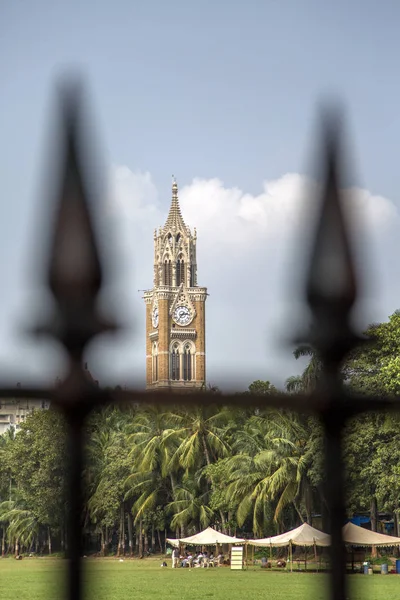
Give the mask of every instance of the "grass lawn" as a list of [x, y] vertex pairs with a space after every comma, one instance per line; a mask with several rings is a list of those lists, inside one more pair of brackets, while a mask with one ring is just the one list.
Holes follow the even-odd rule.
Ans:
[[[231, 571], [227, 568], [205, 569], [171, 569], [169, 560], [167, 568], [160, 568], [161, 560], [152, 558], [139, 561], [127, 559], [120, 563], [117, 559], [85, 559], [85, 577], [86, 599], [91, 600], [123, 600], [127, 599], [148, 600], [195, 600], [200, 599], [211, 600], [257, 600], [262, 598], [268, 600], [328, 600], [328, 576], [323, 574], [275, 572], [252, 568], [246, 571]], [[58, 600], [63, 598], [63, 577], [65, 573], [65, 562], [60, 559], [35, 558], [18, 561], [10, 558], [0, 559], [0, 600]], [[349, 577], [349, 592], [348, 596], [350, 600], [400, 600], [400, 576], [375, 574], [371, 576], [355, 575]]]

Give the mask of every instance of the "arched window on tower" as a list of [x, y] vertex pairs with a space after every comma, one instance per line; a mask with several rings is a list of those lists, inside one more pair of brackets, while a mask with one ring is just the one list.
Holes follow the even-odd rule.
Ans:
[[174, 344], [171, 351], [170, 360], [170, 376], [171, 380], [175, 380], [175, 381], [180, 379], [180, 359], [179, 346], [178, 344]]
[[183, 361], [183, 379], [186, 381], [191, 381], [192, 379], [192, 355], [191, 348], [190, 344], [186, 344], [184, 348]]
[[157, 382], [158, 380], [158, 345], [155, 341], [152, 347], [152, 378], [153, 382]]
[[163, 277], [164, 281], [164, 285], [169, 286], [173, 285], [172, 284], [172, 268], [171, 261], [166, 259], [164, 262], [164, 272]]
[[176, 266], [176, 281], [178, 287], [181, 283], [185, 283], [185, 263], [183, 259], [182, 255], [180, 255], [177, 261]]

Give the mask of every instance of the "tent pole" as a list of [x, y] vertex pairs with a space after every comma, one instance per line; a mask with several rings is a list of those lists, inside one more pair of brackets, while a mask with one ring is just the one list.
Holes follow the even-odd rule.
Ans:
[[292, 543], [290, 540], [290, 547], [289, 545], [290, 551], [290, 555], [291, 561], [290, 559], [291, 565], [291, 572], [293, 572], [293, 554]]

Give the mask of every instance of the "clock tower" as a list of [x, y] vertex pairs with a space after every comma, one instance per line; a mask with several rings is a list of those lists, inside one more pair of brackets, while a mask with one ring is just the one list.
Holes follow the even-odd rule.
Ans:
[[177, 182], [173, 180], [171, 205], [165, 225], [154, 232], [154, 265], [153, 288], [144, 292], [144, 299], [146, 306], [146, 390], [186, 390], [203, 388], [206, 379], [205, 356], [205, 303], [208, 289], [197, 285], [197, 270], [196, 251], [197, 237], [196, 228], [192, 232], [183, 220], [179, 204]]

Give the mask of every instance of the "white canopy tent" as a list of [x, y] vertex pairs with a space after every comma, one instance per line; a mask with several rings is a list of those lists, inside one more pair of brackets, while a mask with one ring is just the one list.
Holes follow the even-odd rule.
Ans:
[[308, 547], [313, 546], [316, 553], [315, 546], [320, 546], [325, 547], [330, 545], [330, 537], [329, 535], [315, 528], [304, 522], [302, 525], [295, 529], [282, 534], [271, 537], [247, 541], [250, 545], [262, 547], [278, 547], [289, 546], [289, 551], [290, 567], [293, 571], [293, 559], [292, 546], [295, 545]]
[[192, 536], [184, 538], [167, 538], [167, 541], [174, 546], [179, 546], [179, 544], [189, 544], [203, 546], [208, 545], [237, 544], [244, 543], [246, 540], [221, 533], [210, 527]]
[[344, 542], [347, 544], [355, 546], [365, 546], [363, 547], [372, 546], [396, 546], [400, 545], [400, 538], [384, 534], [371, 531], [350, 522], [343, 527], [342, 533]]
[[249, 545], [264, 547], [268, 546], [279, 547], [290, 545], [290, 544], [302, 546], [321, 546], [325, 547], [330, 545], [330, 537], [329, 535], [315, 528], [304, 522], [302, 525], [295, 529], [282, 534], [267, 538], [264, 538], [256, 540], [248, 540]]
[[[305, 523], [296, 529], [273, 537], [256, 540], [248, 540], [249, 544], [262, 547], [269, 546], [285, 546], [292, 542], [293, 545], [310, 546], [314, 545], [326, 547], [330, 545], [330, 535], [320, 531]], [[371, 531], [350, 522], [344, 526], [342, 531], [343, 539], [346, 544], [357, 546], [395, 546], [400, 545], [400, 538], [384, 534]]]

